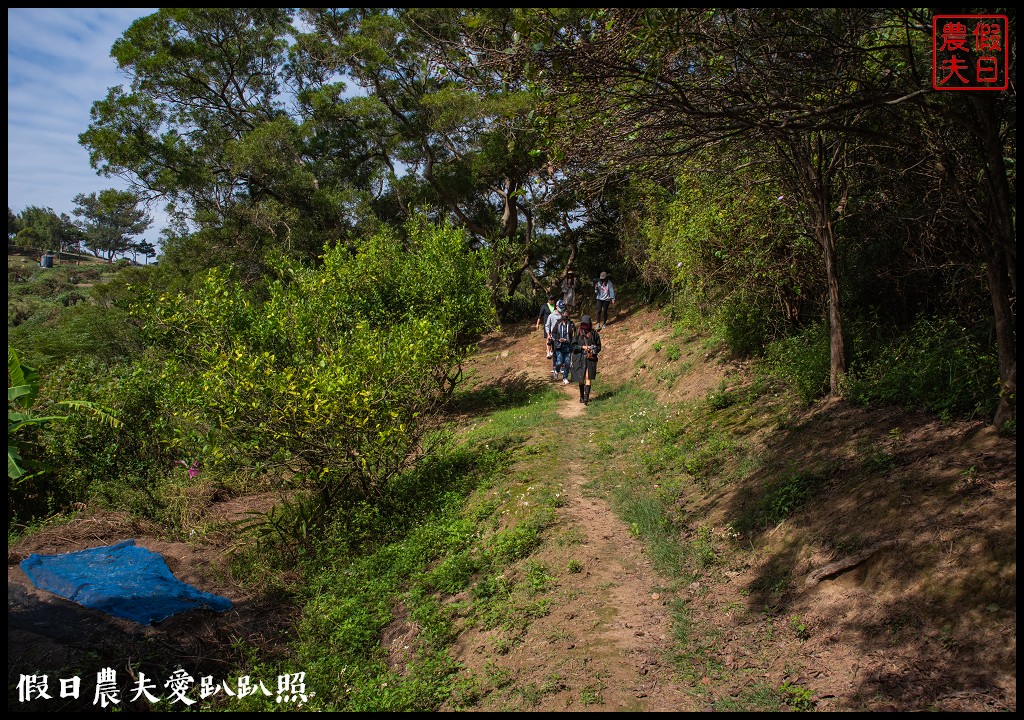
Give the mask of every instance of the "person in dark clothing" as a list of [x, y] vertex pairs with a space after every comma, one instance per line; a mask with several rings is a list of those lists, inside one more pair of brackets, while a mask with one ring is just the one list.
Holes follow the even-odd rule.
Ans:
[[[554, 351], [553, 370], [553, 379], [557, 380], [560, 371], [563, 384], [569, 384], [572, 341], [576, 332], [575, 323], [571, 320], [567, 309], [563, 310], [555, 310], [561, 315], [554, 324], [550, 334]], [[559, 301], [558, 308], [564, 307], [563, 301]]]
[[549, 338], [547, 323], [548, 318], [555, 309], [555, 295], [548, 293], [546, 303], [542, 305], [534, 328], [543, 328], [543, 338], [545, 342], [546, 356], [549, 359], [553, 357], [553, 352]]
[[584, 404], [589, 404], [592, 379], [596, 377], [598, 356], [602, 349], [600, 336], [598, 332], [592, 325], [590, 316], [584, 314], [573, 338], [571, 360], [570, 364], [572, 377], [579, 385], [580, 397], [579, 401]]

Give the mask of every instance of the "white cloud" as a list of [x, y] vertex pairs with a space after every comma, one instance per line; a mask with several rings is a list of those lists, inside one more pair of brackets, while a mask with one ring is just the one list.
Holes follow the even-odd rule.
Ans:
[[[152, 13], [157, 9], [109, 8], [8, 8], [8, 206], [17, 213], [29, 206], [47, 207], [72, 216], [76, 194], [96, 192], [110, 187], [125, 188], [127, 183], [117, 178], [102, 178], [90, 167], [88, 152], [78, 142], [78, 136], [89, 127], [91, 104], [106, 97], [107, 88], [128, 83], [109, 54], [113, 45], [134, 20]], [[153, 210], [157, 221], [145, 237], [154, 242], [166, 221], [161, 211]]]

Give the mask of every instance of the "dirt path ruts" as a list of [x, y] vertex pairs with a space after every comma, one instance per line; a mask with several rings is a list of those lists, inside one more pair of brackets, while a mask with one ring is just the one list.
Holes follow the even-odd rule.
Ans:
[[[630, 535], [628, 527], [614, 514], [607, 501], [588, 490], [585, 477], [573, 473], [563, 479], [564, 506], [560, 507], [558, 525], [553, 531], [558, 539], [530, 559], [544, 564], [562, 579], [560, 585], [550, 596], [550, 613], [533, 621], [521, 643], [494, 662], [504, 670], [515, 674], [517, 688], [537, 688], [538, 694], [520, 705], [532, 711], [690, 711], [698, 709], [686, 689], [673, 680], [666, 654], [671, 644], [671, 616], [665, 592], [658, 592], [659, 581], [640, 541]], [[573, 424], [575, 439], [593, 442], [586, 430], [586, 413], [594, 408], [578, 402], [578, 385], [574, 383], [561, 386], [565, 398], [556, 411], [559, 417]], [[528, 370], [531, 379], [552, 382], [549, 362], [532, 341], [512, 346], [506, 360]], [[557, 446], [552, 462], [555, 467], [573, 467], [572, 454], [580, 451], [576, 442]], [[598, 397], [603, 383], [595, 381], [592, 398]], [[517, 704], [514, 698], [502, 701], [504, 709]], [[571, 563], [579, 570], [573, 574], [564, 571]]]

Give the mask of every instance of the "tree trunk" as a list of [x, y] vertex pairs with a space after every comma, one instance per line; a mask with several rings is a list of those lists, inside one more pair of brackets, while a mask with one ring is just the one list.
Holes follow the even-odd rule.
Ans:
[[793, 134], [787, 138], [788, 146], [783, 146], [784, 156], [790, 166], [793, 189], [802, 200], [813, 226], [815, 239], [822, 251], [826, 275], [830, 346], [830, 364], [829, 379], [830, 395], [837, 397], [842, 395], [842, 379], [846, 372], [845, 346], [841, 310], [839, 272], [835, 229], [833, 221], [832, 192], [839, 160], [845, 148], [842, 140], [830, 147], [824, 141], [821, 132], [812, 136]]
[[988, 189], [987, 198], [989, 205], [987, 216], [990, 224], [987, 241], [986, 273], [993, 306], [999, 373], [999, 402], [992, 422], [997, 428], [1007, 421], [1015, 418], [1016, 383], [1015, 326], [1012, 298], [1016, 292], [1015, 254], [1016, 242], [1013, 218], [1014, 201], [1009, 182], [1000, 132], [1000, 122], [994, 98], [983, 93], [970, 93], [978, 124], [978, 134], [983, 144], [985, 159], [985, 173]]
[[1005, 253], [998, 247], [992, 247], [987, 265], [987, 278], [993, 305], [999, 372], [999, 402], [992, 422], [998, 429], [1006, 422], [1015, 418], [1016, 387], [1015, 372], [1016, 367], [1013, 312], [1010, 302], [1010, 281]]
[[835, 397], [842, 396], [842, 379], [846, 372], [845, 347], [840, 304], [840, 290], [834, 232], [831, 223], [826, 219], [821, 228], [819, 240], [823, 249], [829, 302], [830, 372], [830, 394]]

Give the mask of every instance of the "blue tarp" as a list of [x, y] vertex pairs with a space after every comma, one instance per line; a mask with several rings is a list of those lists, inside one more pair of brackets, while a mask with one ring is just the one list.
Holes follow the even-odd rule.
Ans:
[[201, 591], [175, 578], [161, 555], [135, 545], [135, 540], [126, 540], [116, 544], [57, 555], [43, 555], [33, 554], [21, 562], [21, 568], [37, 587], [54, 593], [84, 606], [148, 625], [187, 610], [208, 609], [221, 612], [231, 609], [232, 603], [226, 598]]

